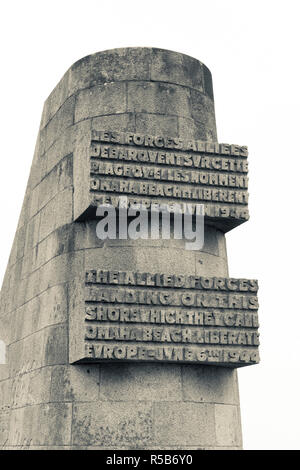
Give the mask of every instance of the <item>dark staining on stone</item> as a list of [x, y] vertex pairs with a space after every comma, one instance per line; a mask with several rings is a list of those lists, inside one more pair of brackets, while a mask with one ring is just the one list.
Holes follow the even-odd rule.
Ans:
[[210, 70], [203, 64], [204, 83], [205, 85], [205, 92], [213, 101], [214, 99], [213, 91], [212, 76]]

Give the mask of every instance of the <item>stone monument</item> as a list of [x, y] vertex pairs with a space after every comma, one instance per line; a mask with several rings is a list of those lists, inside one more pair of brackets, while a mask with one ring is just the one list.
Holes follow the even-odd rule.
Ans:
[[[225, 233], [248, 219], [247, 167], [247, 146], [218, 143], [217, 138], [211, 73], [204, 64], [184, 54], [153, 48], [125, 48], [101, 52], [83, 58], [71, 66], [45, 102], [27, 189], [1, 293], [0, 336], [6, 346], [6, 363], [0, 366], [0, 446], [5, 449], [240, 449], [242, 445], [237, 368], [258, 363], [257, 280], [228, 278]], [[112, 206], [120, 220], [119, 200], [125, 197], [130, 208], [139, 202], [149, 209], [155, 204], [188, 205], [193, 212], [200, 203], [204, 211], [204, 244], [201, 249], [187, 250], [185, 239], [156, 237], [140, 238], [121, 237], [101, 239], [97, 236], [98, 207]]]

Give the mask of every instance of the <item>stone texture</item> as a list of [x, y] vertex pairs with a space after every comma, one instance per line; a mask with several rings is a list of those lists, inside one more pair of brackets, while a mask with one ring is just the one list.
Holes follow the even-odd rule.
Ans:
[[9, 431], [10, 425], [10, 413], [11, 413], [9, 409], [2, 411], [0, 411], [0, 448], [2, 448], [6, 447], [8, 440]]
[[153, 442], [153, 429], [152, 404], [145, 402], [136, 403], [136, 402], [126, 404], [118, 402], [101, 402], [92, 404], [88, 403], [76, 404], [74, 409], [73, 428], [73, 445], [98, 445], [102, 447], [113, 446], [116, 448], [127, 446], [130, 448], [143, 448], [144, 446]]
[[204, 64], [186, 55], [154, 48], [127, 48], [101, 52], [81, 59], [71, 66], [45, 103], [28, 183], [0, 299], [0, 333], [7, 346], [7, 364], [0, 366], [0, 447], [7, 449], [204, 449], [235, 449], [241, 447], [238, 389], [236, 372], [221, 368], [172, 364], [93, 364], [70, 365], [68, 354], [68, 330], [77, 301], [72, 296], [74, 287], [86, 269], [108, 269], [227, 276], [227, 259], [224, 233], [213, 227], [206, 227], [204, 248], [199, 252], [186, 252], [183, 240], [123, 240], [99, 241], [95, 234], [96, 220], [74, 221], [80, 212], [74, 193], [75, 182], [89, 173], [83, 149], [91, 129], [133, 132], [205, 140], [216, 140], [216, 132], [211, 74]]
[[191, 117], [191, 113], [189, 103], [190, 91], [186, 88], [171, 84], [166, 83], [138, 82], [130, 82], [128, 85], [128, 103], [127, 108], [129, 112], [150, 113], [167, 115], [184, 116]]
[[160, 442], [162, 447], [169, 448], [170, 445], [186, 446], [195, 446], [199, 445], [204, 446], [211, 444], [215, 445], [215, 432], [214, 409], [214, 405], [209, 404], [191, 403], [182, 403], [179, 405], [176, 403], [154, 403], [154, 412], [155, 432], [156, 442]]
[[[191, 57], [183, 54], [179, 54], [175, 52], [158, 49], [153, 50], [151, 65], [151, 80], [155, 80], [161, 82], [168, 82], [183, 85], [190, 88], [194, 88], [202, 92], [204, 91], [205, 84], [204, 83], [203, 64]], [[209, 82], [209, 77], [207, 77], [207, 78]]]
[[88, 118], [100, 115], [126, 113], [126, 83], [110, 83], [83, 90], [79, 92], [76, 104], [75, 117], [75, 122]]
[[114, 402], [119, 401], [142, 401], [154, 402], [182, 401], [182, 395], [181, 372], [181, 366], [175, 366], [171, 364], [149, 364], [104, 364], [100, 366], [100, 392], [101, 400], [106, 400]]
[[0, 391], [1, 401], [0, 408], [0, 412], [6, 411], [10, 409], [10, 402], [12, 390], [12, 382], [9, 378], [5, 380], [1, 380], [0, 383]]
[[51, 368], [44, 367], [33, 371], [16, 376], [13, 381], [12, 390], [12, 408], [21, 408], [42, 403], [46, 403], [50, 401], [50, 396], [49, 383], [51, 379]]
[[202, 253], [195, 253], [195, 269], [196, 275], [203, 276], [214, 276], [217, 271], [219, 277], [228, 277], [228, 269], [226, 259], [213, 255], [204, 252]]
[[67, 286], [63, 284], [51, 287], [24, 304], [15, 311], [14, 319], [14, 326], [12, 329], [9, 344], [23, 339], [44, 328], [51, 325], [62, 323], [67, 320]]
[[[49, 202], [41, 211], [40, 219], [39, 240], [40, 242], [42, 240], [58, 227], [68, 223], [71, 223], [72, 219], [73, 191], [72, 186], [56, 194]], [[56, 209], [58, 206], [60, 209], [58, 212]]]
[[121, 48], [101, 52], [84, 57], [71, 66], [45, 102], [41, 123], [41, 130], [45, 127], [68, 98], [83, 89], [88, 89], [94, 86], [101, 85], [112, 82], [134, 81], [141, 80], [147, 81], [168, 82], [196, 89], [205, 93], [213, 100], [212, 80], [210, 72], [204, 64], [189, 56], [171, 51], [154, 48]]
[[149, 133], [151, 135], [166, 135], [174, 137], [178, 137], [178, 122], [179, 118], [176, 116], [171, 116], [163, 114], [136, 113], [136, 132], [143, 134]]
[[92, 119], [92, 130], [101, 130], [106, 129], [112, 131], [122, 130], [123, 131], [130, 131], [134, 132], [136, 129], [136, 117], [134, 113], [125, 113], [121, 114], [113, 114], [96, 117]]
[[45, 128], [41, 130], [40, 137], [40, 153], [41, 155], [48, 150], [51, 145], [56, 141], [59, 136], [63, 131], [74, 123], [74, 116], [75, 98], [76, 97], [72, 96], [64, 102], [57, 112], [49, 122]]
[[191, 118], [187, 118], [179, 116], [178, 119], [178, 135], [183, 138], [206, 141], [213, 141], [214, 134], [208, 129], [206, 125], [195, 121]]
[[44, 177], [39, 186], [34, 189], [39, 189], [38, 210], [40, 210], [58, 193], [62, 191], [72, 185], [73, 170], [72, 161], [72, 154], [70, 154], [65, 157]]
[[234, 446], [242, 446], [241, 437], [241, 432], [239, 420], [239, 410], [237, 406], [226, 405], [216, 404], [215, 407], [216, 436], [217, 446], [225, 446], [229, 447]]
[[43, 157], [43, 161], [45, 162], [43, 176], [47, 174], [57, 165], [59, 165], [63, 158], [68, 155], [73, 154], [76, 143], [78, 141], [82, 138], [82, 136], [89, 132], [91, 128], [92, 119], [87, 119], [82, 122], [73, 125], [67, 128], [46, 152]]
[[65, 365], [59, 365], [51, 369], [51, 379], [50, 400], [66, 402], [94, 402], [98, 400], [99, 394], [99, 369], [96, 367], [91, 367], [88, 365], [79, 365], [75, 367], [69, 367]]
[[193, 365], [186, 365], [182, 371], [182, 376], [183, 398], [185, 401], [209, 403], [231, 404], [238, 405], [239, 401], [237, 382], [237, 375], [236, 371], [228, 368], [222, 368], [220, 369], [213, 366], [209, 367]]
[[145, 79], [146, 81], [150, 79], [149, 65], [152, 58], [151, 51], [147, 48], [123, 48], [105, 51], [100, 54], [94, 54], [79, 60], [70, 68], [69, 81], [69, 93], [71, 94], [79, 89], [88, 88], [98, 84], [104, 84], [112, 82], [119, 82]]
[[188, 252], [180, 249], [165, 248], [157, 247], [143, 247], [120, 246], [116, 247], [105, 247], [88, 250], [85, 254], [85, 263], [86, 269], [100, 269], [113, 270], [116, 263], [120, 271], [139, 271], [143, 272], [145, 266], [151, 266], [150, 272], [163, 272], [167, 273], [190, 274], [195, 273], [195, 252], [191, 251]]
[[44, 445], [53, 446], [51, 445], [62, 446], [70, 444], [72, 416], [72, 408], [71, 404], [66, 403], [53, 403], [19, 408], [11, 411], [11, 421], [10, 425], [11, 431], [8, 438], [8, 444], [15, 446], [36, 445], [40, 446]]

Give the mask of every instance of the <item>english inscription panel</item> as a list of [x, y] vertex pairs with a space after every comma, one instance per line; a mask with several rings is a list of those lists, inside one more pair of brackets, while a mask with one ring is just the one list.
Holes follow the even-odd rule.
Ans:
[[168, 275], [160, 273], [124, 272], [118, 271], [88, 270], [85, 275], [85, 279], [82, 289], [83, 301], [76, 305], [77, 316], [76, 331], [70, 333], [77, 335], [75, 357], [71, 352], [74, 362], [127, 361], [144, 361], [198, 363], [234, 367], [239, 367], [259, 363], [258, 305], [257, 292], [258, 288], [256, 280], [193, 276], [189, 275]]

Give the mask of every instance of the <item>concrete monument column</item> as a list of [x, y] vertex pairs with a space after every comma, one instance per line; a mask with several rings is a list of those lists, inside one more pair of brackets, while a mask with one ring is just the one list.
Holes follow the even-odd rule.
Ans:
[[[6, 343], [6, 365], [0, 365], [0, 445], [5, 449], [240, 449], [242, 445], [238, 385], [236, 367], [257, 363], [257, 282], [253, 280], [228, 278], [225, 232], [247, 220], [247, 147], [217, 143], [211, 72], [203, 63], [183, 54], [155, 48], [125, 48], [100, 52], [81, 59], [69, 69], [45, 102], [34, 158], [18, 226], [1, 292], [0, 337]], [[128, 201], [205, 204], [205, 245], [199, 250], [186, 250], [186, 239], [98, 239], [96, 232], [97, 223], [96, 207], [104, 203], [115, 205], [119, 195], [128, 197]]]

